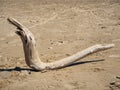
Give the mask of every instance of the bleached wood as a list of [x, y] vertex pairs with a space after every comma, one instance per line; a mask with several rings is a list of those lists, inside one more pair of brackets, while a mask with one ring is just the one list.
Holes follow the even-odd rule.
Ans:
[[90, 54], [100, 51], [109, 49], [115, 46], [113, 45], [115, 44], [110, 44], [104, 45], [98, 44], [90, 47], [84, 50], [73, 55], [63, 59], [53, 62], [49, 63], [45, 63], [40, 60], [36, 47], [36, 43], [33, 35], [28, 29], [29, 28], [27, 28], [19, 22], [13, 18], [8, 18], [8, 21], [14, 25], [18, 28], [18, 32], [17, 30], [16, 32], [21, 38], [23, 45], [23, 46], [25, 57], [26, 64], [30, 67], [36, 70], [40, 70], [41, 72], [41, 70], [54, 69], [61, 68], [72, 64], [76, 61], [80, 60], [81, 58], [85, 58], [84, 57], [89, 55]]

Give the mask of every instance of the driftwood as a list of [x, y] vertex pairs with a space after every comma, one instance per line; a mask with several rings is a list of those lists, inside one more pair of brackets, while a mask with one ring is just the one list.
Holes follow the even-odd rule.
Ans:
[[111, 48], [114, 47], [114, 44], [110, 44], [104, 45], [98, 44], [90, 47], [84, 50], [73, 55], [63, 59], [53, 62], [49, 63], [45, 63], [40, 60], [36, 47], [36, 43], [33, 35], [28, 29], [29, 28], [27, 28], [19, 22], [13, 18], [8, 18], [8, 21], [14, 25], [19, 29], [16, 31], [17, 35], [19, 35], [22, 41], [24, 50], [26, 64], [30, 67], [36, 70], [40, 70], [39, 71], [43, 70], [47, 70], [60, 68], [65, 67], [69, 65], [73, 64], [73, 62], [80, 60], [80, 59], [86, 57], [84, 56], [88, 56], [88, 55], [102, 50], [106, 50]]

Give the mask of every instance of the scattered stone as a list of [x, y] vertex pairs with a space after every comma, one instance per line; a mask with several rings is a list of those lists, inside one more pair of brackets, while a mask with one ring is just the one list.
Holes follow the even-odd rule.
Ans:
[[115, 77], [118, 79], [120, 79], [120, 75], [119, 75]]
[[53, 49], [53, 47], [48, 47], [48, 49]]
[[28, 73], [28, 74], [32, 74], [30, 70]]
[[62, 41], [57, 41], [60, 43], [65, 43]]
[[109, 83], [111, 84], [109, 85], [115, 85], [115, 81], [113, 81]]
[[[120, 80], [118, 79], [116, 80], [111, 82], [109, 87], [110, 87], [111, 90], [120, 90]], [[118, 77], [120, 76], [116, 76], [116, 78]]]
[[64, 41], [60, 41], [62, 40], [58, 41], [58, 43], [56, 44], [60, 45], [64, 43]]

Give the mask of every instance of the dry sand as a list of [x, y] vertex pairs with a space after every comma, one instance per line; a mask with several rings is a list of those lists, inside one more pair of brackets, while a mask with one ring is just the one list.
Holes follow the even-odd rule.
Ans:
[[[120, 90], [120, 77], [119, 79], [120, 73], [120, 0], [0, 0], [0, 90]], [[35, 35], [38, 50], [42, 61], [46, 62], [50, 62], [58, 60], [73, 54], [90, 46], [97, 44], [104, 44], [113, 43], [116, 45], [115, 48], [105, 51], [99, 52], [80, 60], [78, 64], [61, 69], [51, 71], [43, 72], [37, 72], [30, 70], [25, 63], [24, 59], [24, 55], [20, 38], [14, 33], [16, 29], [15, 27], [7, 22], [7, 17], [12, 17], [18, 20], [29, 28], [31, 32]]]

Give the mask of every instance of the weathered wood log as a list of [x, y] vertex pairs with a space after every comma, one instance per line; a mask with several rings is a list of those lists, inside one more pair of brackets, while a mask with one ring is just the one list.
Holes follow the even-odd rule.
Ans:
[[39, 57], [36, 47], [36, 43], [33, 35], [28, 29], [29, 28], [27, 28], [19, 22], [13, 18], [8, 18], [8, 21], [14, 25], [19, 29], [16, 31], [17, 35], [19, 35], [22, 41], [24, 50], [26, 64], [30, 67], [36, 70], [40, 70], [38, 71], [44, 70], [55, 69], [60, 68], [73, 64], [73, 62], [80, 60], [80, 59], [86, 57], [84, 56], [88, 56], [88, 55], [102, 50], [106, 50], [111, 48], [114, 47], [114, 44], [110, 44], [104, 45], [98, 44], [90, 47], [84, 50], [73, 55], [68, 57], [61, 60], [55, 61], [56, 62], [46, 63], [42, 62]]

